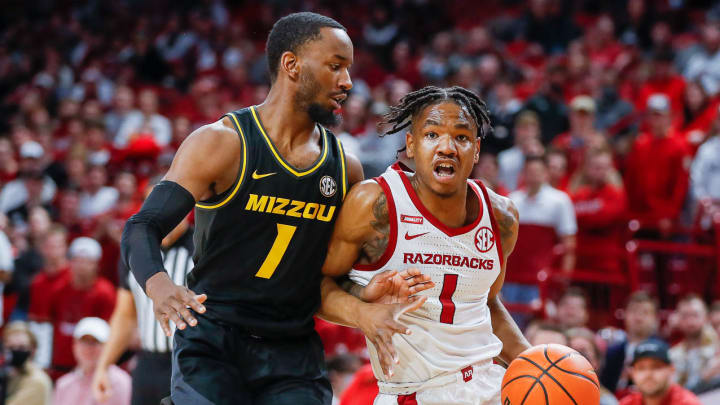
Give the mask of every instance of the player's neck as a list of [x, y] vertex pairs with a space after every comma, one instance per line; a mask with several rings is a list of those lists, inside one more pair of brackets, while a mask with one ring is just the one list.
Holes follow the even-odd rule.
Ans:
[[296, 110], [293, 100], [293, 95], [284, 93], [278, 86], [273, 86], [262, 104], [258, 105], [256, 109], [263, 127], [267, 134], [273, 141], [278, 146], [289, 143], [291, 148], [295, 145], [303, 145], [313, 134], [316, 127], [316, 123], [312, 121], [307, 113], [301, 113]]
[[456, 228], [465, 225], [468, 221], [467, 196], [467, 187], [464, 187], [452, 196], [444, 197], [438, 195], [420, 181], [416, 174], [411, 179], [411, 184], [422, 203], [429, 212], [445, 225], [451, 228]]

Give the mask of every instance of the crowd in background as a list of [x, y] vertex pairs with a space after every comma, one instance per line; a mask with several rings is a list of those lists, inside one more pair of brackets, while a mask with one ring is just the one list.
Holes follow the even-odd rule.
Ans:
[[[485, 99], [494, 122], [473, 175], [499, 194], [509, 196], [520, 209], [520, 239], [509, 263], [504, 300], [519, 307], [513, 313], [532, 342], [559, 341], [579, 349], [597, 367], [609, 401], [632, 391], [631, 351], [648, 337], [673, 344], [670, 354], [677, 383], [699, 394], [720, 387], [720, 304], [715, 262], [678, 255], [639, 255], [639, 292], [599, 286], [573, 278], [582, 271], [627, 277], [626, 241], [633, 238], [717, 246], [720, 208], [720, 5], [704, 0], [614, 0], [610, 1], [518, 0], [476, 2], [423, 0], [331, 2], [318, 0], [253, 2], [124, 0], [120, 1], [48, 1], [4, 4], [0, 19], [0, 271], [6, 351], [18, 352], [11, 363], [42, 398], [50, 398], [51, 380], [73, 375], [81, 381], [92, 367], [86, 359], [106, 340], [100, 320], [78, 333], [78, 322], [85, 318], [108, 320], [113, 310], [118, 279], [119, 240], [125, 220], [139, 209], [146, 184], [166, 171], [177, 148], [192, 131], [227, 112], [261, 102], [270, 89], [263, 44], [276, 18], [294, 11], [310, 10], [334, 17], [346, 27], [354, 43], [353, 89], [342, 110], [343, 121], [332, 130], [363, 163], [366, 177], [376, 176], [401, 155], [405, 136], [382, 136], [382, 116], [405, 94], [424, 85], [464, 86]], [[339, 396], [350, 384], [353, 391], [376, 388], [366, 362], [365, 339], [356, 331], [319, 321], [317, 328], [325, 342], [331, 379], [340, 404], [360, 403], [361, 394]], [[537, 276], [550, 268], [564, 295], [546, 296]], [[19, 396], [17, 377], [8, 397], [11, 404], [31, 404]], [[130, 389], [118, 368], [118, 395]]]

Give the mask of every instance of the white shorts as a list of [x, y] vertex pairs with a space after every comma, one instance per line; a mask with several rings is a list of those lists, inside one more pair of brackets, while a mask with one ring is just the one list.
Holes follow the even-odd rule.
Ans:
[[415, 392], [408, 394], [399, 394], [389, 393], [393, 390], [391, 384], [381, 384], [380, 392], [372, 405], [496, 405], [501, 405], [501, 385], [505, 371], [503, 367], [490, 362], [469, 367], [455, 373], [435, 378], [423, 383]]

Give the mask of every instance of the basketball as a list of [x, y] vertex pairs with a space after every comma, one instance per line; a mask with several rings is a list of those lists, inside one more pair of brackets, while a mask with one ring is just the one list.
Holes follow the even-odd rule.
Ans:
[[509, 366], [503, 379], [501, 392], [503, 405], [598, 405], [600, 396], [598, 378], [591, 364], [578, 352], [568, 347], [557, 344], [535, 346], [521, 353]]

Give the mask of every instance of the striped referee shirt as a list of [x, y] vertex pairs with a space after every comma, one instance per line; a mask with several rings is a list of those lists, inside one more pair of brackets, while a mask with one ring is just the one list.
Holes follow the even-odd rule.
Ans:
[[[138, 327], [142, 349], [149, 352], [160, 353], [167, 353], [172, 351], [172, 338], [168, 338], [155, 318], [151, 299], [147, 296], [131, 272], [123, 264], [120, 259], [119, 268], [119, 286], [132, 292], [136, 308]], [[189, 228], [172, 246], [162, 251], [164, 267], [170, 278], [177, 285], [187, 285], [187, 275], [193, 268], [192, 256], [193, 252], [193, 229]], [[171, 321], [170, 325], [174, 330], [174, 325]]]

